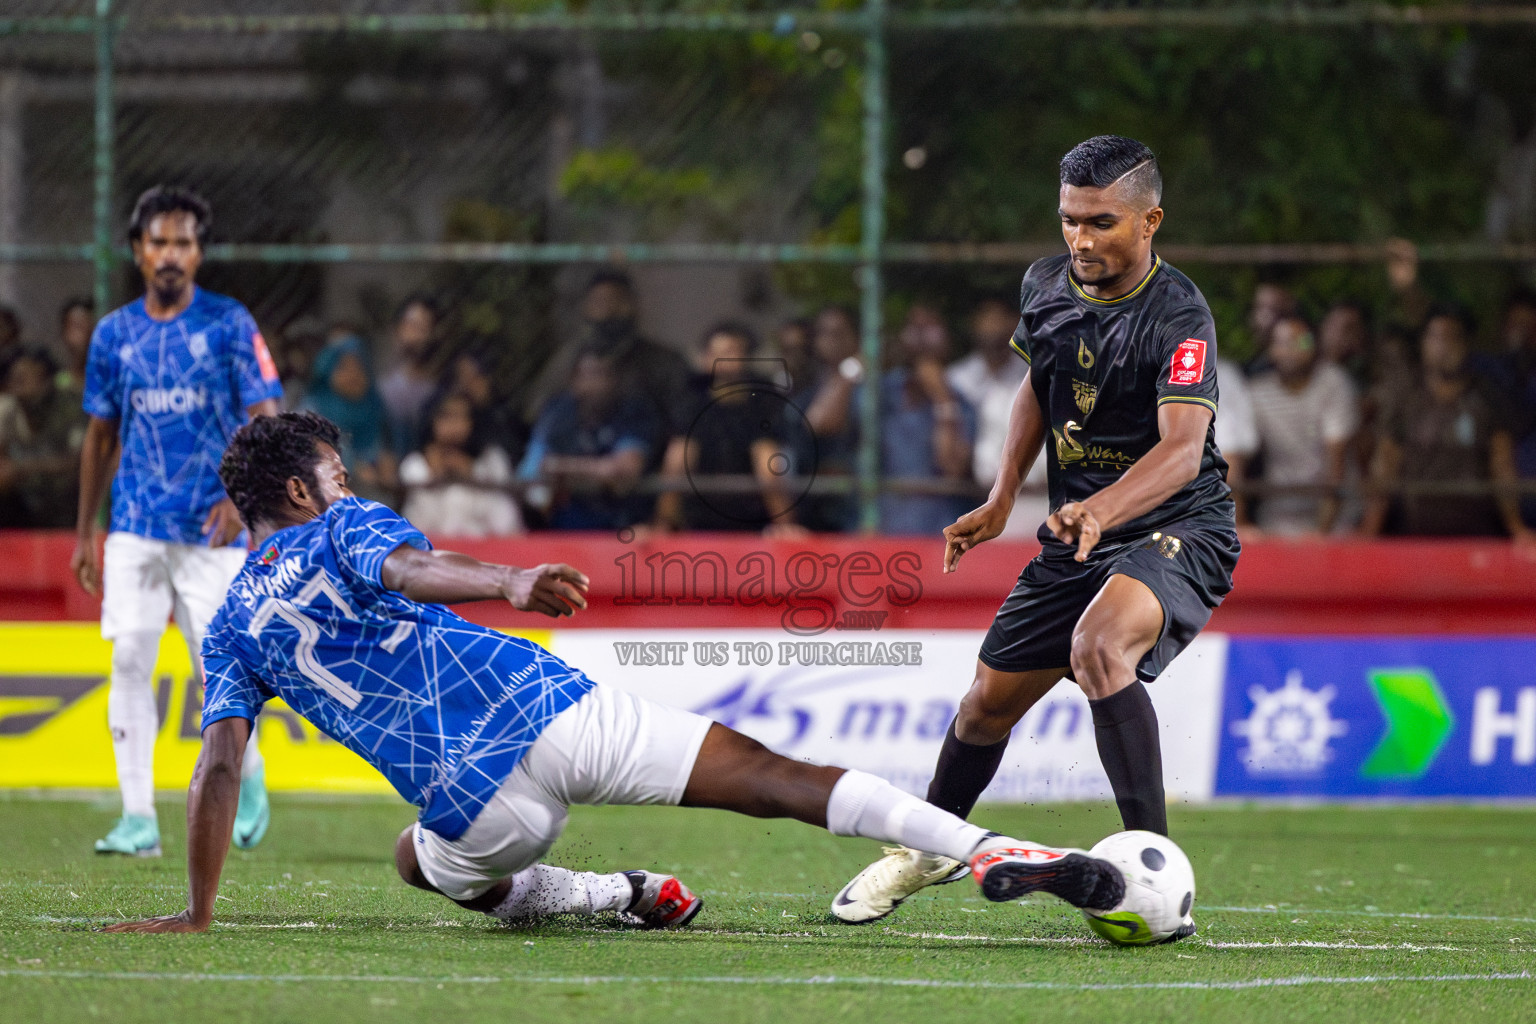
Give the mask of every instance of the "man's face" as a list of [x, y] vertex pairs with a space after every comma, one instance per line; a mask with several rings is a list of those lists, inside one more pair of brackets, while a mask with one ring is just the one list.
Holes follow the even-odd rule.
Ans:
[[431, 310], [425, 304], [413, 303], [403, 310], [395, 326], [395, 342], [401, 355], [410, 359], [421, 359], [429, 353], [436, 326], [436, 320]]
[[1319, 327], [1319, 343], [1322, 357], [1334, 363], [1344, 363], [1364, 353], [1367, 347], [1367, 333], [1365, 319], [1359, 310], [1349, 306], [1339, 306], [1329, 311]]
[[1270, 342], [1267, 352], [1275, 367], [1283, 377], [1302, 377], [1311, 369], [1317, 354], [1317, 346], [1313, 335], [1304, 322], [1287, 318], [1275, 323], [1270, 333]]
[[323, 442], [317, 442], [316, 447], [320, 457], [314, 469], [317, 488], [312, 494], [312, 511], [317, 515], [322, 514], [335, 502], [344, 498], [355, 496], [350, 489], [350, 478], [339, 454], [333, 447]]
[[61, 325], [61, 340], [66, 350], [73, 356], [83, 355], [88, 349], [91, 336], [94, 326], [94, 320], [91, 312], [80, 306], [72, 306], [64, 316]]
[[134, 258], [148, 289], [152, 290], [161, 303], [171, 305], [180, 300], [191, 286], [203, 257], [197, 235], [197, 221], [195, 215], [185, 211], [174, 211], [153, 216], [133, 245]]
[[936, 312], [926, 306], [915, 306], [909, 312], [899, 337], [906, 358], [913, 363], [925, 361], [942, 361], [947, 358], [949, 345], [948, 329]]
[[815, 320], [813, 345], [817, 358], [825, 364], [833, 366], [859, 351], [859, 338], [854, 326], [841, 310], [829, 309], [821, 312]]
[[1249, 314], [1249, 327], [1255, 337], [1262, 340], [1280, 317], [1294, 312], [1296, 308], [1295, 298], [1285, 288], [1274, 284], [1260, 284], [1255, 290], [1253, 302]]
[[6, 389], [23, 406], [29, 409], [35, 409], [44, 403], [52, 389], [52, 381], [44, 364], [31, 358], [20, 358], [13, 364], [6, 379]]
[[1505, 314], [1502, 331], [1502, 339], [1507, 351], [1536, 352], [1536, 306], [1521, 302], [1509, 307]]
[[708, 338], [699, 356], [699, 370], [710, 376], [714, 385], [731, 383], [744, 379], [746, 375], [746, 360], [749, 354], [746, 341], [736, 335], [724, 332], [717, 332]]
[[1147, 254], [1163, 215], [1160, 206], [1144, 210], [1133, 198], [1126, 195], [1124, 184], [1117, 182], [1105, 188], [1062, 185], [1059, 198], [1059, 214], [1074, 276], [1085, 285], [1113, 286], [1134, 269]]
[[572, 394], [583, 407], [605, 406], [616, 393], [618, 384], [616, 374], [610, 361], [593, 355], [587, 355], [579, 359], [574, 372], [571, 387]]
[[1435, 316], [1425, 326], [1420, 345], [1421, 362], [1426, 372], [1443, 377], [1453, 377], [1460, 373], [1466, 358], [1468, 341], [1462, 325], [1456, 318], [1449, 316]]
[[582, 302], [582, 318], [590, 324], [612, 322], [634, 322], [637, 312], [633, 297], [627, 289], [615, 282], [600, 282], [589, 289]]
[[1018, 321], [1018, 315], [999, 302], [987, 302], [976, 311], [971, 321], [971, 332], [976, 349], [984, 354], [996, 354], [1007, 350]]

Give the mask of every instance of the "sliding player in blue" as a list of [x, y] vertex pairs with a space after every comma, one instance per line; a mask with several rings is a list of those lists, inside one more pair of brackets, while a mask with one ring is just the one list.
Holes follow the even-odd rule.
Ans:
[[509, 568], [433, 549], [424, 536], [390, 509], [351, 495], [334, 424], [311, 413], [254, 420], [237, 432], [224, 457], [220, 475], [256, 545], [205, 638], [204, 744], [188, 801], [189, 906], [179, 915], [113, 925], [110, 931], [200, 931], [209, 927], [235, 812], [242, 756], [251, 722], [265, 700], [280, 696], [293, 710], [375, 766], [421, 813], [395, 844], [396, 865], [404, 881], [505, 921], [615, 911], [641, 927], [672, 928], [689, 923], [703, 902], [674, 877], [638, 870], [601, 875], [539, 863], [565, 825], [569, 804], [663, 804], [726, 809], [758, 817], [792, 817], [838, 834], [893, 842], [967, 863], [988, 899], [1009, 901], [1032, 891], [1048, 891], [1076, 906], [1105, 909], [1119, 902], [1125, 885], [1118, 869], [1081, 851], [1046, 848], [990, 833], [866, 773], [790, 760], [705, 717], [640, 699], [594, 682], [536, 644], [470, 623], [443, 605], [474, 600], [508, 600], [515, 608], [560, 618], [586, 606], [587, 577], [568, 565]]

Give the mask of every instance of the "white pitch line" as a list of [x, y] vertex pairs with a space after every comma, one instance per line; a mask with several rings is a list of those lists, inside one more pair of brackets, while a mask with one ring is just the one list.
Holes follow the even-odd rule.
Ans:
[[[1202, 947], [1214, 949], [1248, 950], [1293, 948], [1362, 951], [1424, 952], [1429, 951], [1468, 951], [1466, 947], [1401, 943], [1368, 944], [1348, 941], [1338, 942], [1275, 939], [1260, 941], [1205, 941], [1197, 939], [1183, 943], [1183, 948]], [[930, 941], [992, 943], [1040, 946], [1103, 946], [1104, 941], [1084, 936], [1015, 936], [972, 933], [912, 932], [881, 928], [880, 935]], [[721, 930], [696, 928], [667, 935], [668, 940], [707, 939], [759, 939], [771, 941], [830, 938], [836, 933], [799, 931], [788, 932]], [[308, 921], [296, 923], [253, 923], [213, 922], [214, 930], [243, 930], [248, 929], [293, 930], [335, 929], [338, 925]], [[111, 923], [110, 918], [39, 916], [31, 919], [41, 923], [100, 925]], [[637, 933], [632, 928], [599, 933], [605, 937], [629, 937]], [[439, 921], [430, 923], [438, 928], [464, 926], [460, 921]]]
[[807, 977], [691, 976], [453, 976], [335, 975], [78, 971], [0, 969], [0, 977], [114, 981], [180, 982], [339, 983], [387, 984], [552, 985], [598, 985], [621, 984], [686, 985], [903, 987], [908, 988], [1085, 991], [1165, 990], [1230, 991], [1322, 985], [1447, 984], [1536, 980], [1531, 972], [1470, 974], [1331, 976], [1307, 975], [1223, 981], [1109, 982], [1100, 983], [963, 981], [938, 979], [824, 975]]
[[1216, 912], [1305, 915], [1343, 915], [1393, 919], [1478, 921], [1504, 923], [1536, 924], [1536, 918], [1486, 915], [1413, 912], [1399, 912], [1359, 909], [1315, 909], [1287, 907], [1196, 906], [1197, 910]]
[[1445, 945], [1422, 945], [1404, 942], [1395, 944], [1366, 944], [1351, 942], [1331, 942], [1298, 940], [1286, 941], [1276, 940], [1266, 941], [1233, 942], [1197, 941], [1189, 944], [1215, 949], [1272, 949], [1293, 948], [1366, 951], [1469, 951], [1464, 947]]

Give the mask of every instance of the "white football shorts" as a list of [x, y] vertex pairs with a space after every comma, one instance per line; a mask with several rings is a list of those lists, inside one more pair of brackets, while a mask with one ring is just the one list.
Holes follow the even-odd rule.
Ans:
[[469, 900], [484, 893], [495, 882], [537, 863], [561, 835], [570, 804], [678, 805], [712, 720], [687, 711], [653, 702], [599, 684], [579, 701], [553, 719], [459, 840], [448, 840], [416, 824], [413, 830], [418, 865], [429, 883], [454, 900]]
[[199, 640], [224, 600], [229, 587], [243, 566], [247, 553], [243, 548], [178, 544], [119, 531], [108, 534], [105, 544], [103, 567], [102, 636], [108, 640], [136, 632], [163, 633], [172, 614], [189, 643]]

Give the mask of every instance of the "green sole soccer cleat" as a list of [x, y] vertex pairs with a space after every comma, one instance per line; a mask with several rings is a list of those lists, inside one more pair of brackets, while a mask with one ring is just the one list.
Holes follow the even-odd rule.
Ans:
[[124, 814], [116, 823], [107, 836], [95, 842], [95, 852], [102, 854], [116, 854], [140, 857], [159, 857], [162, 853], [157, 822], [154, 817]]
[[264, 769], [241, 781], [239, 804], [234, 825], [233, 840], [236, 847], [247, 850], [255, 847], [265, 835], [270, 821], [270, 807], [264, 781]]

